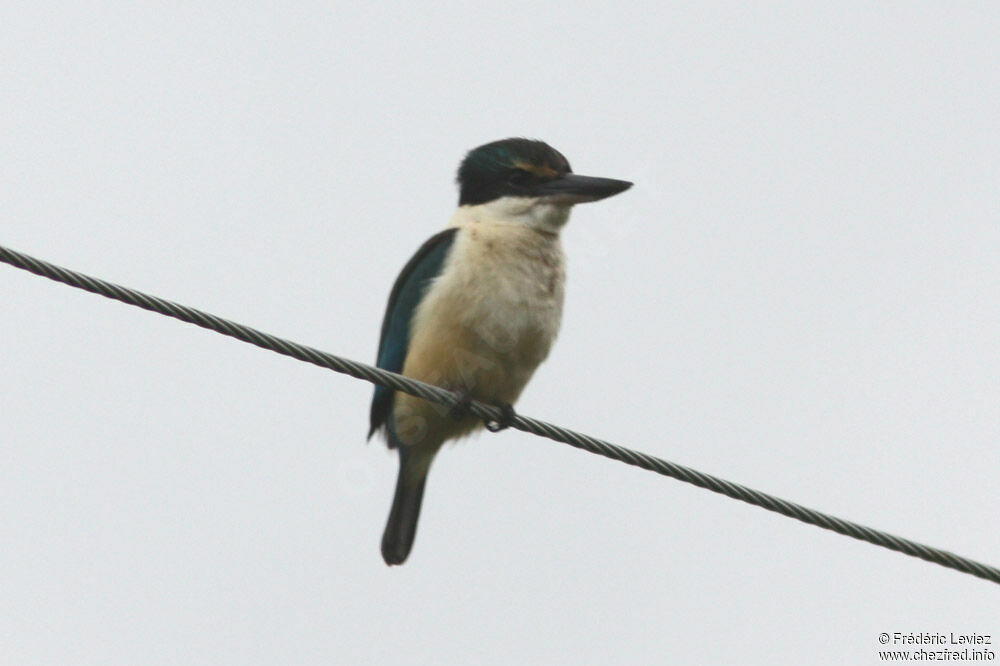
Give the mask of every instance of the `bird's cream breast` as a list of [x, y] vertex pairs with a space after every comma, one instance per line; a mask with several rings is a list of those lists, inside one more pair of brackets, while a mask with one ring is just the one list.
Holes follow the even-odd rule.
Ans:
[[[560, 324], [564, 290], [564, 262], [558, 236], [521, 227], [475, 223], [461, 227], [441, 276], [434, 281], [414, 314], [410, 344], [402, 374], [492, 402], [514, 402], [537, 367], [549, 353]], [[399, 394], [399, 406], [412, 410], [418, 407]]]

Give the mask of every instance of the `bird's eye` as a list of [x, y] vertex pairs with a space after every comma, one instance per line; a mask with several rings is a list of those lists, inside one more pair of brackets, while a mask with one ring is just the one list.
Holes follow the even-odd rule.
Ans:
[[508, 173], [507, 182], [513, 185], [520, 186], [527, 186], [532, 182], [533, 178], [532, 174], [525, 170], [519, 168], [515, 169]]

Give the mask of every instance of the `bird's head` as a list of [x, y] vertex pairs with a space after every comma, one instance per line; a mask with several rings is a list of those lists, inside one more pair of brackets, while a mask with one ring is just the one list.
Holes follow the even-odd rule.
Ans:
[[459, 206], [487, 206], [501, 217], [519, 219], [532, 226], [559, 228], [566, 221], [570, 207], [574, 204], [599, 200], [615, 195], [631, 187], [632, 183], [627, 181], [573, 174], [567, 158], [544, 142], [522, 138], [511, 138], [485, 144], [470, 151], [460, 165], [457, 176], [460, 192]]

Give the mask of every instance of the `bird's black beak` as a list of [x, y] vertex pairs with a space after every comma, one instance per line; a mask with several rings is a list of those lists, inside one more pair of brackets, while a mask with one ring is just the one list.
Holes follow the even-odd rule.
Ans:
[[556, 179], [539, 184], [532, 188], [532, 195], [546, 197], [556, 203], [574, 204], [601, 200], [622, 192], [630, 188], [634, 184], [628, 181], [606, 178], [585, 176], [572, 173], [568, 173]]

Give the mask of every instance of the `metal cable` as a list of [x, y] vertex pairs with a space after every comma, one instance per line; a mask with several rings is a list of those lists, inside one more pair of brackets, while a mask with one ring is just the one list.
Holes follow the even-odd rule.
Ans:
[[[696, 470], [522, 415], [516, 415], [509, 424], [515, 428], [651, 471], [844, 535], [985, 579], [1000, 584], [1000, 569], [939, 549], [832, 516]], [[460, 397], [452, 392], [390, 372], [289, 341], [219, 317], [60, 267], [0, 246], [0, 261], [62, 283], [203, 327], [275, 352], [374, 383], [384, 385], [437, 403], [451, 406], [459, 403]], [[472, 400], [468, 405], [469, 412], [488, 422], [497, 423], [504, 415], [498, 407]]]

